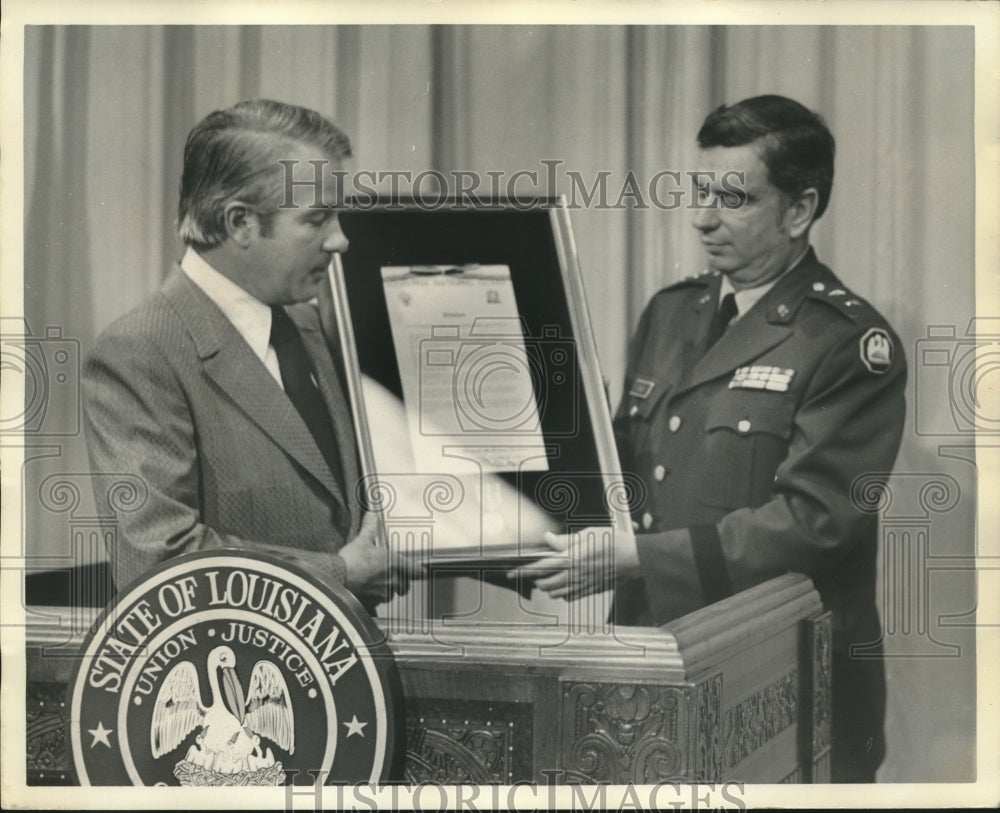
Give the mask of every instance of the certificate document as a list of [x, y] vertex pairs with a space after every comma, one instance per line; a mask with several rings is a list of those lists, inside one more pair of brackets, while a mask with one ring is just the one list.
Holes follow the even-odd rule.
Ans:
[[559, 526], [528, 497], [506, 482], [499, 474], [486, 471], [479, 461], [462, 455], [470, 453], [463, 446], [453, 449], [454, 457], [447, 456], [442, 448], [438, 450], [439, 471], [429, 471], [425, 461], [413, 458], [407, 409], [395, 395], [371, 378], [362, 375], [361, 383], [365, 407], [372, 427], [371, 446], [378, 473], [375, 502], [392, 517], [386, 521], [390, 542], [398, 552], [428, 560], [438, 557], [467, 556], [474, 560], [499, 552], [503, 555], [547, 549], [542, 540], [545, 531], [559, 531]]
[[458, 475], [487, 472], [548, 471], [548, 464], [536, 394], [544, 378], [538, 362], [526, 350], [524, 324], [518, 311], [508, 265], [445, 265], [381, 266], [383, 286], [400, 377], [414, 462], [418, 472], [442, 472]]

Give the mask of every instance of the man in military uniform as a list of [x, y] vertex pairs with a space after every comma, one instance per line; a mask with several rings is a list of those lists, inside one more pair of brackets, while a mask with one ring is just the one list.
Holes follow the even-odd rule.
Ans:
[[[817, 258], [809, 243], [810, 227], [825, 211], [832, 187], [834, 140], [820, 118], [789, 98], [763, 95], [710, 113], [697, 137], [705, 172], [694, 223], [709, 258], [709, 272], [662, 289], [647, 307], [631, 344], [623, 398], [614, 422], [623, 471], [639, 475], [646, 487], [645, 501], [634, 512], [635, 534], [615, 534], [616, 624], [658, 625], [783, 573], [800, 572], [811, 577], [833, 617], [833, 781], [872, 781], [884, 754], [885, 677], [878, 647], [865, 647], [865, 658], [851, 657], [851, 647], [874, 644], [882, 637], [875, 602], [878, 515], [861, 510], [853, 492], [866, 474], [877, 483], [889, 475], [899, 447], [904, 418], [905, 363], [897, 336], [875, 309], [845, 287]], [[572, 598], [602, 589], [601, 554], [573, 535], [548, 538], [553, 547], [574, 553], [575, 567], [566, 569], [566, 555], [543, 560], [538, 567], [564, 568], [535, 582], [552, 595]]]

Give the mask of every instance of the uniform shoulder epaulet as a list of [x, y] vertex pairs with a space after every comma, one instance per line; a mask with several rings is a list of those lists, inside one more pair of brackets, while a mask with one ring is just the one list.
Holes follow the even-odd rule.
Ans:
[[834, 280], [833, 283], [821, 281], [813, 282], [806, 294], [808, 300], [824, 303], [852, 322], [849, 334], [857, 339], [856, 354], [869, 373], [880, 375], [892, 370], [898, 351], [898, 338], [878, 311], [868, 302]]
[[855, 322], [869, 319], [878, 318], [877, 313], [868, 302], [848, 289], [838, 284], [829, 284], [822, 282], [814, 282], [807, 292], [806, 297], [812, 300], [824, 303]]
[[706, 271], [699, 274], [694, 274], [686, 276], [680, 280], [673, 282], [661, 290], [665, 291], [669, 291], [689, 286], [704, 286], [710, 283], [715, 277], [719, 276], [719, 271]]

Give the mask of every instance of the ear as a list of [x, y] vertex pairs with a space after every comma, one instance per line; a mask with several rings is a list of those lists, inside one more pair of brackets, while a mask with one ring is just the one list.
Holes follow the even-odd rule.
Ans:
[[810, 187], [803, 191], [799, 198], [790, 204], [786, 213], [787, 222], [789, 227], [789, 234], [792, 239], [798, 238], [808, 231], [815, 217], [818, 205], [818, 193], [816, 189]]
[[224, 213], [224, 222], [227, 236], [243, 249], [248, 247], [255, 232], [259, 227], [259, 221], [254, 211], [241, 201], [232, 201], [225, 206]]

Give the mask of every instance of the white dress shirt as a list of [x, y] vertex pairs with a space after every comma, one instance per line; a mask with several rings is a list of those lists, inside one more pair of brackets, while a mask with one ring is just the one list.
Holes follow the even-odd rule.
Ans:
[[182, 272], [214, 302], [233, 325], [278, 384], [282, 386], [280, 369], [274, 348], [270, 344], [270, 337], [272, 316], [270, 308], [215, 269], [189, 246], [180, 264]]

